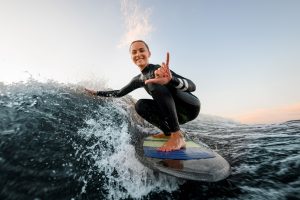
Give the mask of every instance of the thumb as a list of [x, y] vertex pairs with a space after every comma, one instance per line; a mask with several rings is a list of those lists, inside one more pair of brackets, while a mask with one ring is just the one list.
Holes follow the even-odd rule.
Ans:
[[149, 79], [145, 81], [145, 84], [155, 83], [157, 80], [155, 79]]

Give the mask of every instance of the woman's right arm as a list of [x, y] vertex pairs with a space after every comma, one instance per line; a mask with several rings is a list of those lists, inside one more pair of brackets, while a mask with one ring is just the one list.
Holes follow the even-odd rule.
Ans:
[[86, 89], [84, 90], [89, 94], [104, 97], [120, 97], [124, 96], [134, 90], [138, 88], [143, 86], [144, 84], [144, 82], [140, 79], [140, 75], [139, 75], [135, 77], [129, 83], [121, 89], [120, 90], [104, 91], [97, 91]]

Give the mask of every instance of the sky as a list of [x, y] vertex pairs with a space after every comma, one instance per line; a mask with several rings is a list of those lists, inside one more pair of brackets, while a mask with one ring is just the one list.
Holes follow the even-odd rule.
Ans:
[[[128, 83], [132, 77], [140, 73], [138, 67], [133, 64], [128, 51], [130, 42], [137, 39], [144, 39], [148, 44], [152, 54], [149, 62], [160, 65], [166, 59], [166, 52], [170, 52], [170, 68], [178, 74], [190, 79], [196, 84], [197, 89], [194, 93], [201, 101], [201, 113], [224, 117], [245, 123], [276, 123], [300, 118], [300, 11], [300, 0], [206, 0], [99, 0], [0, 0], [0, 82], [8, 83], [22, 80], [30, 76], [50, 79], [66, 83], [86, 82], [86, 87], [99, 90], [120, 89]], [[150, 98], [142, 88], [129, 94], [135, 98]]]

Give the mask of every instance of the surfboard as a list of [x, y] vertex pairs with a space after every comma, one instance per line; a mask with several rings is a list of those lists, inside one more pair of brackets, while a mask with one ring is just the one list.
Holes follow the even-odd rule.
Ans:
[[190, 139], [186, 140], [186, 148], [170, 152], [165, 152], [157, 151], [157, 148], [161, 147], [169, 138], [155, 138], [151, 136], [145, 136], [136, 147], [136, 153], [139, 160], [146, 166], [156, 171], [164, 173], [180, 178], [190, 180], [210, 182], [214, 182], [222, 180], [229, 176], [230, 172], [230, 165], [224, 158], [214, 151], [210, 149], [207, 145], [201, 142], [196, 143]]

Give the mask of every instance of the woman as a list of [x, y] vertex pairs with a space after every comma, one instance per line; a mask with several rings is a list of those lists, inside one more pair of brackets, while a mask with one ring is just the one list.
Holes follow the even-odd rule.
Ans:
[[162, 132], [152, 137], [161, 137], [170, 136], [166, 143], [161, 147], [157, 149], [160, 151], [172, 151], [184, 148], [186, 144], [184, 138], [183, 134], [180, 129], [179, 124], [183, 124], [194, 119], [198, 116], [200, 109], [200, 103], [197, 97], [189, 93], [195, 91], [195, 84], [190, 80], [178, 75], [169, 69], [169, 53], [167, 53], [166, 63], [162, 63], [162, 66], [150, 64], [149, 60], [151, 53], [147, 44], [141, 40], [136, 40], [131, 43], [130, 48], [130, 52], [133, 63], [139, 67], [141, 73], [133, 78], [129, 84], [119, 90], [107, 91], [96, 91], [85, 89], [87, 93], [94, 95], [105, 97], [121, 97], [140, 87], [144, 87], [147, 92], [154, 98], [152, 99], [142, 99], [138, 100], [135, 106], [136, 112], [143, 118], [163, 131]]

